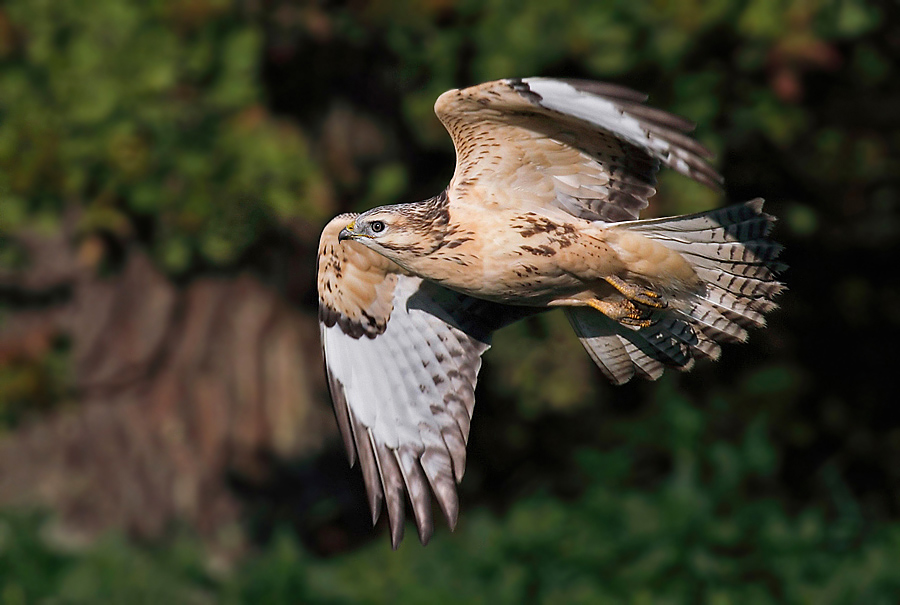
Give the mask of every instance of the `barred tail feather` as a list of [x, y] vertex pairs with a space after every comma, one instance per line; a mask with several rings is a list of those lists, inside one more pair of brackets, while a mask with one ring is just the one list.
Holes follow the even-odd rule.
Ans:
[[565, 307], [564, 311], [582, 344], [605, 376], [615, 384], [623, 384], [636, 375], [653, 381], [661, 376], [666, 366], [672, 366], [684, 370], [690, 369], [694, 364], [693, 350], [705, 356], [703, 340], [685, 321], [671, 317], [662, 319], [654, 325], [637, 330], [625, 326], [592, 309], [584, 307]]
[[763, 199], [756, 199], [745, 203], [703, 213], [672, 218], [631, 222], [626, 227], [681, 253], [692, 265], [706, 285], [706, 301], [710, 304], [745, 317], [753, 326], [762, 325], [762, 314], [777, 307], [772, 299], [784, 290], [784, 285], [776, 277], [786, 266], [776, 261], [783, 247], [768, 238], [776, 218], [763, 212]]
[[783, 247], [768, 238], [776, 219], [762, 211], [763, 199], [756, 200], [708, 212], [677, 217], [618, 223], [623, 228], [637, 232], [678, 252], [691, 264], [704, 285], [696, 291], [673, 294], [668, 307], [653, 325], [638, 329], [626, 327], [592, 310], [574, 307], [565, 310], [582, 343], [607, 377], [619, 385], [635, 375], [656, 379], [665, 365], [685, 370], [691, 367], [695, 358], [717, 359], [721, 352], [720, 342], [746, 342], [749, 329], [765, 326], [764, 314], [778, 307], [773, 299], [786, 288], [777, 275], [787, 267], [776, 261]]

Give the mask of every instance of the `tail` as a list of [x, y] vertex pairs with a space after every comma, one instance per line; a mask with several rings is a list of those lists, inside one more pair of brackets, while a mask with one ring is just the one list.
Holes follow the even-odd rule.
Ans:
[[666, 365], [688, 370], [697, 357], [715, 359], [721, 355], [720, 342], [744, 342], [748, 337], [748, 329], [764, 327], [764, 314], [778, 307], [774, 298], [786, 288], [777, 275], [787, 267], [776, 261], [783, 247], [768, 237], [776, 219], [762, 211], [763, 199], [757, 199], [745, 203], [707, 212], [677, 217], [619, 223], [621, 227], [638, 233], [680, 253], [691, 265], [704, 284], [700, 289], [676, 297], [650, 327], [635, 329], [624, 326], [589, 308], [567, 307], [566, 313], [580, 340], [605, 375], [617, 385], [626, 382], [635, 374], [651, 379], [658, 379]]

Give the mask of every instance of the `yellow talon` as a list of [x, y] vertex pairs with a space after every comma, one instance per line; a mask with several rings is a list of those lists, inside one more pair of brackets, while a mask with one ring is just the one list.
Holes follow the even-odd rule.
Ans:
[[643, 310], [634, 305], [631, 301], [625, 300], [613, 302], [596, 299], [591, 299], [586, 302], [589, 306], [601, 312], [612, 319], [626, 325], [640, 327], [647, 327], [654, 323], [648, 310]]
[[604, 278], [608, 283], [629, 300], [655, 309], [663, 309], [667, 307], [667, 303], [660, 294], [652, 290], [628, 283], [613, 274]]

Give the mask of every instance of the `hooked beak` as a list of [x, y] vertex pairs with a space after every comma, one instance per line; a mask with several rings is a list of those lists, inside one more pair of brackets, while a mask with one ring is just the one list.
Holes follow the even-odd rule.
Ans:
[[354, 239], [353, 229], [355, 229], [355, 221], [348, 225], [339, 232], [338, 239], [339, 242], [350, 239]]

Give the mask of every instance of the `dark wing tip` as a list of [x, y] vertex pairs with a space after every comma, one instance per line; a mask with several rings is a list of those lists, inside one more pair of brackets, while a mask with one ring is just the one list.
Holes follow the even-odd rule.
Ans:
[[648, 99], [648, 95], [624, 86], [620, 85], [590, 80], [561, 78], [557, 80], [563, 82], [571, 86], [578, 91], [608, 98], [614, 100], [636, 103], [643, 103]]
[[400, 465], [391, 450], [385, 445], [376, 441], [370, 428], [367, 432], [374, 451], [378, 472], [380, 474], [391, 535], [392, 548], [396, 549], [403, 537], [405, 525], [405, 486]]
[[396, 551], [399, 547], [399, 545], [402, 540], [404, 533], [404, 524], [401, 522], [396, 524], [392, 521], [390, 524], [391, 530], [391, 542], [392, 550]]
[[[688, 119], [658, 108], [641, 103], [629, 102], [623, 102], [619, 104], [626, 112], [648, 124], [687, 133], [696, 130], [696, 123]], [[695, 145], [700, 144], [692, 140]]]
[[356, 459], [356, 449], [354, 442], [349, 409], [347, 404], [345, 391], [342, 383], [328, 370], [326, 361], [327, 384], [333, 404], [333, 409], [335, 416], [347, 454], [351, 468], [355, 465]]

